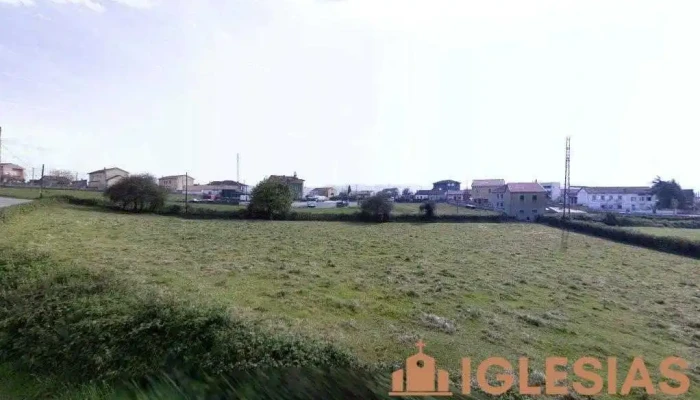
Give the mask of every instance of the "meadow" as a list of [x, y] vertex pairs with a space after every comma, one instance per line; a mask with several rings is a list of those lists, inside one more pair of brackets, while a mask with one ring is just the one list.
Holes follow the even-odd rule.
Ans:
[[457, 377], [461, 356], [478, 360], [501, 355], [513, 361], [520, 356], [531, 357], [534, 369], [542, 371], [545, 356], [619, 358], [622, 366], [641, 354], [650, 366], [673, 354], [691, 361], [692, 396], [698, 396], [700, 346], [700, 265], [698, 261], [532, 224], [371, 224], [328, 222], [240, 221], [197, 221], [158, 216], [110, 213], [56, 204], [17, 217], [3, 226], [4, 245], [32, 254], [44, 254], [63, 269], [85, 268], [97, 273], [115, 273], [143, 290], [174, 295], [191, 303], [223, 306], [237, 315], [272, 329], [331, 341], [368, 362], [399, 362], [415, 351], [414, 343], [421, 337], [427, 344], [426, 350]]

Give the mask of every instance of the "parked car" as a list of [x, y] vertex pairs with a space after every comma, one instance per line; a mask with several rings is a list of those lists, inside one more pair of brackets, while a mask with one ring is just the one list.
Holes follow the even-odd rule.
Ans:
[[315, 200], [313, 201], [308, 201], [307, 203], [307, 207], [311, 208], [315, 208], [316, 206], [316, 202]]
[[346, 201], [340, 201], [336, 202], [336, 207], [340, 208], [342, 207], [346, 207], [350, 204]]

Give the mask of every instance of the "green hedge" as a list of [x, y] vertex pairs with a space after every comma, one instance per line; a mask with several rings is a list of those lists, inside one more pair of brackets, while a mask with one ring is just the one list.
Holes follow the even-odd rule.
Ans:
[[[161, 215], [176, 216], [192, 219], [256, 219], [255, 216], [250, 215], [246, 209], [224, 210], [199, 207], [189, 208], [186, 214], [183, 205], [169, 205], [154, 213]], [[373, 216], [359, 211], [355, 213], [321, 213], [292, 211], [283, 216], [275, 216], [272, 220], [299, 221], [328, 221], [351, 222], [374, 222], [375, 220]], [[498, 215], [436, 215], [429, 221], [438, 222], [472, 222], [495, 223], [508, 221], [506, 217]], [[99, 199], [85, 199], [68, 196], [61, 196], [58, 200], [74, 205], [94, 207], [121, 212], [119, 208]], [[386, 222], [425, 222], [426, 218], [419, 214], [392, 214]]]
[[623, 214], [613, 213], [598, 213], [594, 214], [572, 214], [570, 219], [580, 221], [604, 222], [607, 216], [610, 214], [614, 215], [616, 222], [613, 226], [638, 227], [662, 227], [692, 229], [700, 229], [700, 218], [686, 217], [659, 216], [647, 215], [637, 215], [631, 216]]
[[563, 220], [559, 217], [554, 217], [542, 216], [538, 221], [548, 225], [560, 228], [604, 238], [619, 242], [661, 251], [700, 259], [700, 242], [692, 241], [684, 238], [654, 236], [638, 232], [611, 227], [598, 222], [589, 222], [573, 220]]

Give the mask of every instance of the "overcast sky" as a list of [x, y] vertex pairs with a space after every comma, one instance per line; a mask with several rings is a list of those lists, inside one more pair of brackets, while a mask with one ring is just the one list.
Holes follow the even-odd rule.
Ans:
[[442, 179], [504, 178], [508, 181], [563, 181], [565, 135], [572, 135], [572, 182], [583, 185], [646, 185], [657, 175], [700, 189], [697, 156], [700, 146], [700, 5], [699, 1], [429, 0], [0, 0], [0, 124], [3, 128], [3, 161], [16, 162], [28, 168], [46, 166], [85, 172], [116, 165], [131, 172], [150, 172], [158, 176], [188, 172], [200, 181], [236, 178], [236, 153], [241, 153], [241, 179], [252, 184], [267, 175], [296, 173], [310, 185], [385, 183], [423, 185]]

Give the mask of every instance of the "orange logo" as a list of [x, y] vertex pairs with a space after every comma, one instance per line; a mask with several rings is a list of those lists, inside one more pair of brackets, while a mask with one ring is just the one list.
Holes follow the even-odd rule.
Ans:
[[[604, 391], [611, 395], [629, 395], [634, 387], [642, 389], [650, 396], [658, 392], [674, 396], [686, 394], [689, 390], [690, 384], [689, 376], [685, 372], [689, 366], [688, 362], [678, 357], [668, 357], [660, 362], [658, 370], [663, 378], [655, 385], [650, 376], [647, 365], [642, 357], [635, 357], [626, 373], [626, 377], [620, 386], [617, 379], [618, 371], [618, 360], [614, 357], [607, 357], [605, 368], [601, 361], [592, 357], [583, 357], [576, 360], [569, 360], [563, 357], [546, 357], [545, 362], [545, 385], [529, 386], [530, 359], [524, 357], [518, 358], [518, 374], [520, 378], [517, 383], [512, 373], [514, 369], [509, 361], [500, 357], [490, 357], [479, 363], [476, 372], [476, 380], [480, 390], [493, 395], [501, 395], [511, 390], [528, 395], [566, 395], [573, 392], [585, 396], [598, 395]], [[450, 396], [448, 371], [436, 369], [435, 359], [423, 353], [424, 342], [420, 339], [417, 344], [418, 352], [406, 359], [406, 368], [392, 372], [392, 389], [389, 396]], [[472, 369], [471, 358], [462, 358], [462, 394], [469, 395], [471, 391], [472, 377]], [[497, 382], [487, 380], [488, 371], [494, 368], [500, 372], [495, 375]], [[571, 380], [569, 376], [570, 372], [579, 379]], [[570, 371], [570, 361], [573, 361], [573, 371]], [[604, 382], [603, 376], [609, 378]]]
[[388, 394], [391, 396], [451, 396], [452, 394], [449, 390], [449, 379], [447, 371], [436, 369], [435, 359], [423, 353], [423, 349], [425, 345], [421, 339], [417, 342], [418, 352], [406, 359], [405, 375], [403, 369], [399, 369], [392, 374], [392, 391]]

